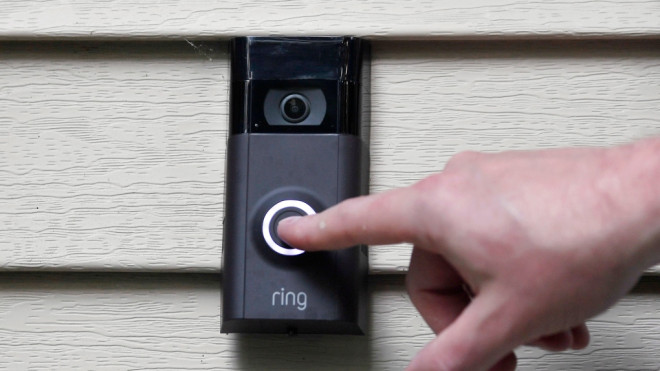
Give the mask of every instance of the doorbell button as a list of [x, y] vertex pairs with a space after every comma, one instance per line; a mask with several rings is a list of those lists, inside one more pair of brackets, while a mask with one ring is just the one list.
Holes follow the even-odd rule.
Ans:
[[303, 250], [292, 248], [282, 241], [277, 234], [277, 226], [282, 219], [293, 216], [302, 216], [315, 214], [314, 209], [303, 201], [295, 200], [285, 200], [279, 202], [269, 209], [265, 215], [262, 224], [262, 234], [266, 243], [271, 249], [279, 254], [287, 256], [295, 256], [304, 253]]

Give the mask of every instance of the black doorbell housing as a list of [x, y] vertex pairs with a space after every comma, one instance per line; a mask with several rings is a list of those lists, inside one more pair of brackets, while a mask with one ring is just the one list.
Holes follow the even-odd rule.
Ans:
[[290, 247], [277, 236], [277, 224], [286, 217], [317, 213], [345, 199], [368, 193], [368, 112], [369, 52], [367, 41], [350, 37], [316, 37], [310, 38], [242, 37], [231, 40], [230, 131], [227, 150], [226, 191], [223, 248], [223, 332], [304, 333], [333, 333], [364, 334], [366, 318], [367, 251], [365, 246], [356, 246], [342, 251], [322, 252], [307, 252]]

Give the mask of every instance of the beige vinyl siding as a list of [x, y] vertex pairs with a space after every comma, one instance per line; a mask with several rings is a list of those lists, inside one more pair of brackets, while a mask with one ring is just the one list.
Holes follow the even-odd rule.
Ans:
[[[125, 1], [12, 0], [0, 2], [0, 310], [0, 369], [308, 369], [401, 370], [433, 335], [408, 300], [403, 283], [411, 246], [402, 245], [370, 247], [370, 324], [367, 336], [245, 336], [220, 334], [221, 259], [225, 148], [227, 135], [228, 77], [227, 38], [239, 35], [358, 35], [373, 40], [371, 156], [371, 192], [408, 185], [440, 170], [455, 152], [611, 145], [660, 134], [660, 2], [656, 1], [382, 1]], [[553, 354], [529, 348], [518, 349], [520, 370], [660, 370], [660, 287], [658, 283], [659, 266], [649, 270], [638, 287], [613, 308], [589, 322], [593, 343], [585, 350]]]
[[[0, 199], [4, 203], [0, 216], [0, 269], [12, 270], [167, 271], [214, 272], [220, 271], [228, 94], [228, 56], [225, 42], [87, 42], [5, 42], [0, 44], [0, 108], [0, 147], [6, 155], [0, 158]], [[452, 155], [463, 150], [497, 151], [516, 149], [609, 145], [660, 134], [660, 43], [654, 40], [640, 41], [374, 42], [372, 70], [371, 192], [378, 192], [410, 184], [441, 169]], [[405, 271], [411, 247], [402, 245], [371, 248], [370, 260], [373, 273], [393, 273]]]
[[[219, 332], [221, 283], [217, 275], [184, 274], [86, 273], [0, 273], [0, 368], [46, 370], [58, 369], [109, 370], [147, 369], [168, 370], [385, 370], [402, 370], [413, 356], [432, 338], [432, 334], [408, 300], [401, 276], [376, 276], [370, 281], [371, 314], [367, 336], [315, 335], [226, 335]], [[592, 334], [592, 344], [585, 350], [553, 354], [527, 347], [517, 349], [520, 371], [551, 370], [656, 370], [660, 368], [659, 351], [660, 303], [657, 299], [660, 286], [657, 281], [647, 280], [617, 305], [588, 323]]]
[[86, 0], [73, 1], [51, 0], [5, 0], [0, 5], [0, 37], [7, 39], [79, 38], [136, 39], [191, 38], [216, 39], [239, 35], [354, 35], [385, 39], [407, 39], [560, 38], [608, 38], [657, 37], [660, 33], [660, 3], [652, 0], [610, 1], [596, 0], [561, 1], [557, 0], [466, 0], [458, 2], [451, 0], [399, 1], [392, 0], [282, 1], [201, 1], [149, 0], [145, 1], [113, 0], [101, 2]]

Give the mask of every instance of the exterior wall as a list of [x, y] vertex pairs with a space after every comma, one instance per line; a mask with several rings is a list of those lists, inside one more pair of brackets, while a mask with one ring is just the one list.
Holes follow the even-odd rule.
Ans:
[[[224, 161], [227, 130], [228, 56], [224, 42], [202, 42], [191, 46], [186, 41], [158, 42], [31, 42], [2, 42], [0, 57], [0, 104], [6, 113], [0, 116], [0, 146], [9, 156], [0, 157], [1, 195], [5, 206], [0, 216], [0, 268], [10, 270], [91, 270], [219, 272], [220, 268], [223, 204]], [[486, 151], [556, 147], [564, 145], [606, 145], [659, 134], [658, 109], [660, 98], [660, 44], [656, 41], [537, 41], [415, 41], [374, 41], [372, 74], [371, 191], [376, 192], [407, 185], [440, 170], [453, 153], [468, 149]], [[396, 273], [406, 269], [411, 247], [373, 247], [371, 257], [373, 273]]]
[[[37, 0], [1, 2], [0, 7], [0, 170], [0, 352], [0, 368], [123, 369], [131, 368], [214, 369], [402, 369], [432, 335], [409, 302], [402, 283], [411, 248], [404, 245], [371, 247], [371, 330], [366, 337], [314, 336], [240, 336], [219, 334], [224, 161], [227, 127], [228, 59], [225, 40], [232, 35], [261, 34], [315, 35], [352, 34], [373, 39], [372, 90], [372, 193], [407, 185], [441, 169], [452, 154], [464, 150], [494, 151], [575, 145], [588, 146], [609, 145], [660, 134], [660, 6], [659, 2], [560, 1], [444, 1], [406, 2], [395, 1], [277, 2], [257, 1], [211, 2], [147, 1], [80, 2]], [[660, 288], [657, 267], [649, 271], [641, 284], [615, 307], [590, 322], [592, 345], [584, 351], [552, 354], [526, 348], [518, 350], [522, 370], [660, 369]]]
[[69, 1], [65, 0], [5, 0], [0, 6], [0, 37], [8, 39], [76, 38], [140, 39], [180, 38], [225, 38], [238, 35], [301, 35], [351, 35], [390, 39], [441, 39], [575, 37], [608, 38], [657, 36], [660, 32], [660, 4], [652, 0], [639, 0], [620, 2], [601, 0], [579, 0], [568, 2], [556, 0], [466, 0], [458, 3], [452, 0], [429, 0], [410, 2], [395, 0], [367, 0], [363, 1], [339, 0], [331, 2], [320, 0], [283, 2], [262, 0], [206, 1], [184, 2], [177, 0], [146, 0], [138, 2], [127, 0], [111, 0], [100, 3], [90, 0]]
[[[219, 333], [221, 282], [216, 274], [56, 273], [13, 273], [0, 276], [0, 354], [0, 369], [128, 369], [189, 370], [196, 369], [309, 370], [401, 370], [432, 335], [410, 303], [404, 291], [402, 276], [378, 276], [370, 281], [371, 309], [370, 330], [366, 336], [274, 335], [237, 336]], [[518, 349], [519, 370], [657, 370], [660, 366], [659, 352], [660, 304], [658, 297], [660, 286], [658, 280], [647, 280], [616, 306], [588, 323], [592, 334], [592, 345], [583, 351], [552, 354], [528, 348]]]

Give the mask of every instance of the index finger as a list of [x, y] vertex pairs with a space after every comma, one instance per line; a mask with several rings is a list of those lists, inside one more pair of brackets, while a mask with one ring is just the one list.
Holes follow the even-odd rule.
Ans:
[[416, 212], [421, 198], [412, 187], [406, 187], [368, 196], [364, 196], [346, 200], [320, 213], [303, 217], [284, 219], [278, 226], [278, 235], [290, 245], [297, 248], [311, 251], [340, 249], [360, 244], [386, 244], [402, 242], [414, 242], [418, 229], [418, 222], [419, 217]]

